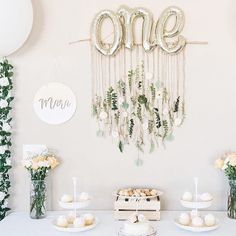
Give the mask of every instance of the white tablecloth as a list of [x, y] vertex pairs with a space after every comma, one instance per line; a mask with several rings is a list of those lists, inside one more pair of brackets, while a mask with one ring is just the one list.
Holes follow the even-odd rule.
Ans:
[[[97, 216], [100, 221], [99, 225], [94, 229], [90, 231], [78, 233], [69, 233], [59, 232], [54, 229], [51, 222], [54, 218], [63, 212], [49, 212], [47, 218], [39, 220], [34, 220], [29, 218], [29, 214], [24, 212], [18, 212], [12, 213], [6, 217], [3, 221], [0, 222], [0, 235], [3, 236], [67, 236], [71, 235], [96, 236], [116, 236], [119, 229], [122, 225], [124, 223], [114, 220], [112, 211], [95, 211], [91, 213], [93, 213]], [[195, 235], [198, 233], [192, 233], [178, 228], [174, 225], [173, 220], [175, 218], [179, 215], [179, 212], [173, 212], [170, 211], [166, 212], [161, 212], [161, 221], [151, 223], [157, 228], [158, 232], [157, 236], [188, 236]], [[216, 230], [211, 232], [198, 234], [201, 236], [236, 236], [236, 220], [232, 220], [227, 218], [225, 212], [214, 212], [214, 214], [220, 221], [220, 227]]]

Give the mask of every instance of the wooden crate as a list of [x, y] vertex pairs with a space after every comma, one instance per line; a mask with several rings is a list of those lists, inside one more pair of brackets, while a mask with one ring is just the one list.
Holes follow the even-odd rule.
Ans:
[[147, 199], [136, 201], [134, 199], [130, 199], [122, 197], [117, 197], [117, 198], [114, 204], [114, 215], [115, 219], [120, 220], [124, 220], [128, 219], [129, 216], [137, 210], [139, 213], [145, 215], [148, 220], [160, 220], [160, 199], [159, 197]]

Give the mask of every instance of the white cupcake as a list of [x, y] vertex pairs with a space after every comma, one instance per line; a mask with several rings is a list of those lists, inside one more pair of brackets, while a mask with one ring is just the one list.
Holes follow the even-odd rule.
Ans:
[[93, 224], [95, 219], [93, 215], [89, 213], [88, 214], [84, 214], [83, 216], [84, 222], [85, 220], [85, 225], [88, 226]]
[[198, 216], [199, 218], [200, 216], [200, 212], [195, 210], [192, 210], [190, 213], [191, 219], [193, 219], [193, 218]]
[[66, 228], [67, 226], [68, 228], [68, 222], [66, 217], [64, 216], [60, 216], [58, 217], [56, 222], [57, 226]]
[[79, 200], [84, 201], [90, 200], [89, 199], [89, 194], [85, 192], [82, 192], [79, 196]]
[[189, 214], [185, 213], [181, 213], [179, 217], [179, 223], [186, 226], [189, 225], [191, 220]]
[[185, 192], [182, 197], [182, 200], [187, 201], [192, 201], [193, 200], [193, 196], [192, 193], [188, 192]]
[[74, 211], [70, 211], [67, 216], [67, 220], [69, 224], [73, 224], [74, 221], [76, 217], [76, 213]]
[[74, 227], [79, 228], [80, 227], [84, 227], [85, 225], [85, 221], [83, 217], [79, 217], [75, 218], [75, 219], [73, 223]]
[[205, 225], [209, 227], [214, 226], [216, 224], [216, 220], [214, 216], [215, 215], [209, 214], [207, 214], [204, 218]]
[[209, 193], [202, 193], [200, 196], [200, 200], [203, 201], [211, 201], [213, 198], [211, 194]]
[[204, 223], [202, 218], [198, 216], [197, 216], [193, 218], [192, 221], [192, 225], [196, 227], [202, 227]]
[[72, 202], [73, 201], [73, 197], [72, 196], [68, 194], [64, 194], [61, 198], [61, 202], [68, 203]]

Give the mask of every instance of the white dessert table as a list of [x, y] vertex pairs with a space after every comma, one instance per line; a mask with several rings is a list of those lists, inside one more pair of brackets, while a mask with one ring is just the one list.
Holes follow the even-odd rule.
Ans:
[[[34, 220], [29, 218], [29, 214], [24, 212], [14, 212], [8, 215], [5, 219], [0, 222], [0, 235], [9, 236], [70, 236], [74, 235], [91, 236], [116, 236], [119, 229], [122, 225], [122, 221], [118, 221], [114, 220], [112, 211], [90, 211], [93, 213], [99, 218], [100, 222], [98, 226], [94, 229], [90, 231], [78, 233], [67, 233], [56, 231], [53, 227], [51, 223], [52, 220], [59, 215], [63, 214], [63, 212], [49, 212], [47, 218], [39, 220]], [[188, 232], [178, 228], [174, 223], [173, 220], [178, 216], [180, 212], [174, 211], [162, 211], [161, 214], [161, 221], [157, 222], [151, 222], [156, 227], [158, 231], [157, 236], [186, 236], [197, 235], [197, 233]], [[225, 212], [213, 212], [215, 216], [219, 219], [220, 223], [220, 227], [216, 230], [211, 232], [203, 233], [198, 234], [201, 236], [232, 236], [236, 235], [236, 220], [228, 219]]]

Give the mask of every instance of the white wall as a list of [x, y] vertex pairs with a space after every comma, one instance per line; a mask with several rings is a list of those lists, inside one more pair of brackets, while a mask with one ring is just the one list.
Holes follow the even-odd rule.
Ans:
[[[179, 198], [185, 190], [193, 190], [193, 176], [200, 176], [200, 190], [211, 192], [215, 197], [214, 209], [225, 209], [227, 190], [227, 182], [223, 175], [213, 168], [213, 160], [220, 156], [226, 151], [235, 149], [236, 143], [236, 108], [235, 104], [236, 96], [236, 2], [232, 0], [217, 1], [213, 0], [178, 0], [174, 1], [168, 0], [139, 0], [128, 0], [124, 2], [117, 0], [88, 0], [84, 1], [76, 0], [33, 0], [35, 17], [33, 31], [29, 39], [23, 48], [9, 58], [16, 68], [15, 84], [14, 143], [14, 166], [11, 177], [12, 181], [11, 205], [14, 210], [23, 210], [28, 209], [29, 201], [29, 177], [21, 165], [23, 144], [46, 144], [50, 147], [55, 149], [61, 160], [61, 166], [51, 173], [52, 191], [50, 195], [52, 199], [52, 209], [58, 209], [57, 199], [63, 193], [72, 191], [71, 176], [78, 176], [81, 190], [90, 192], [94, 198], [91, 208], [96, 209], [112, 209], [113, 205], [112, 191], [123, 186], [152, 186], [162, 189], [165, 193], [163, 200], [163, 209], [181, 209]], [[145, 160], [143, 167], [137, 167], [133, 164], [138, 152], [134, 149], [127, 150], [124, 154], [120, 154], [115, 144], [109, 139], [103, 139], [96, 137], [96, 125], [90, 114], [91, 81], [90, 62], [90, 52], [88, 43], [78, 44], [69, 47], [69, 42], [89, 36], [90, 25], [94, 15], [100, 10], [106, 8], [114, 10], [124, 3], [132, 7], [139, 6], [144, 6], [152, 11], [156, 20], [164, 8], [170, 5], [176, 5], [182, 8], [186, 15], [186, 23], [184, 34], [188, 40], [209, 41], [209, 46], [187, 46], [186, 55], [186, 98], [187, 118], [184, 124], [175, 134], [175, 141], [168, 144], [166, 150], [158, 150], [153, 155], [146, 154], [141, 157]], [[73, 119], [63, 125], [51, 126], [40, 121], [34, 113], [32, 106], [33, 97], [39, 87], [51, 81], [56, 81], [65, 83], [73, 89], [77, 97], [78, 109]]]

